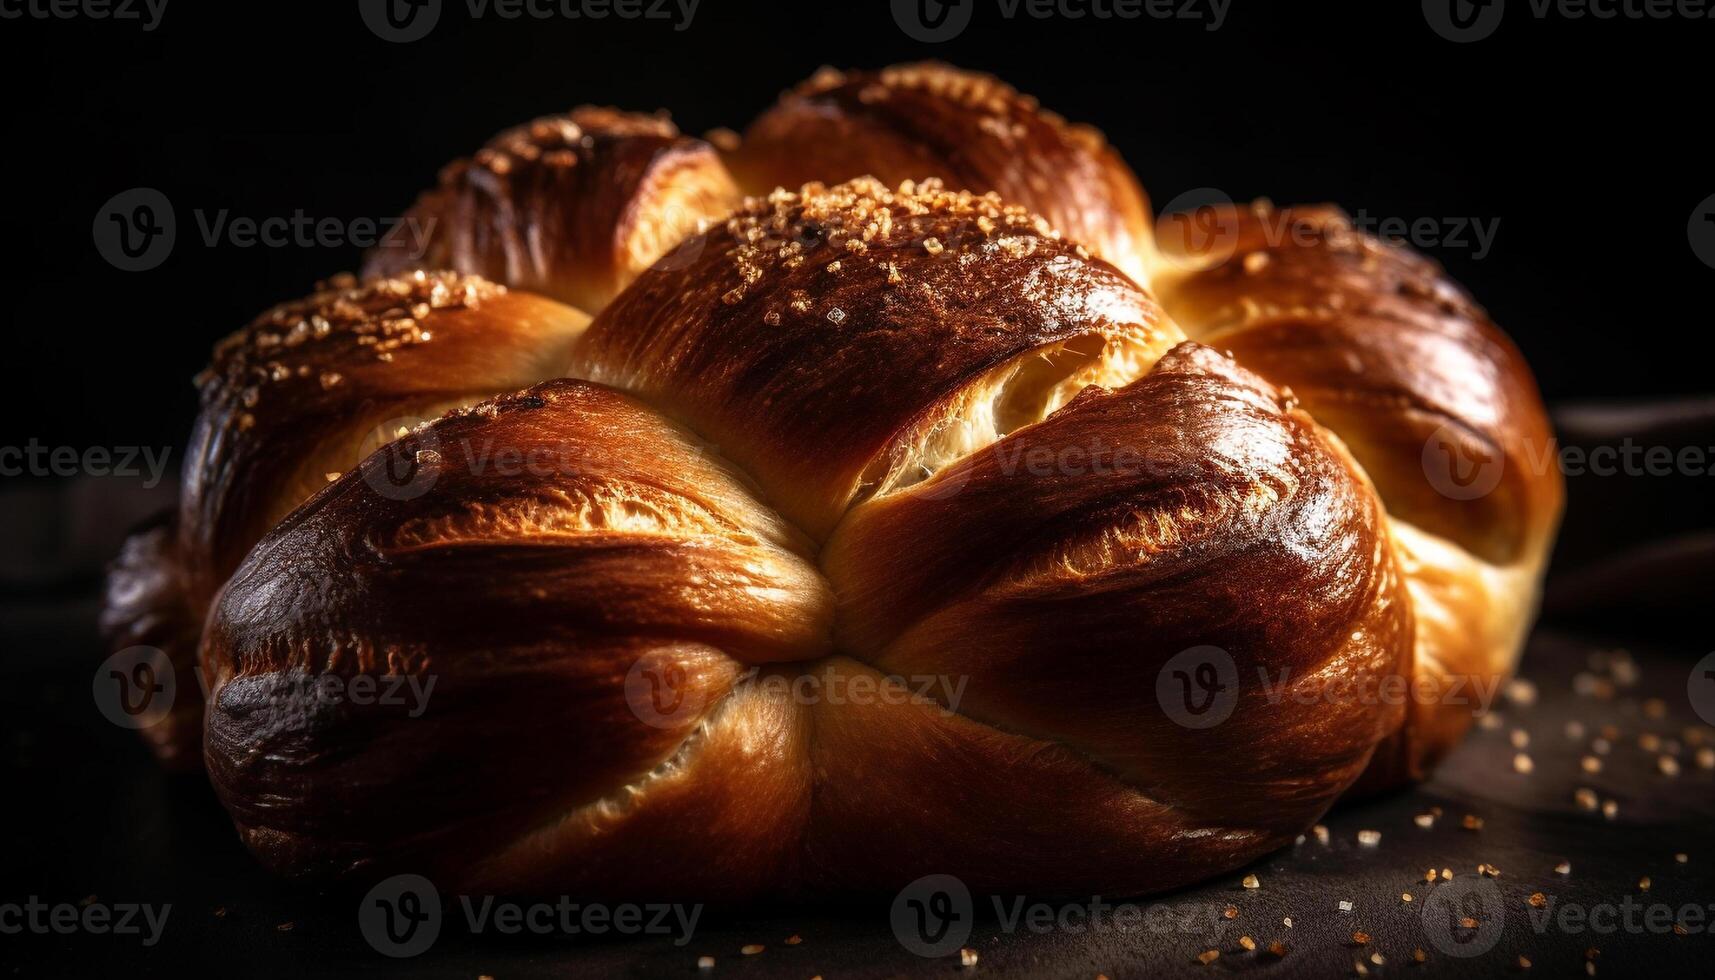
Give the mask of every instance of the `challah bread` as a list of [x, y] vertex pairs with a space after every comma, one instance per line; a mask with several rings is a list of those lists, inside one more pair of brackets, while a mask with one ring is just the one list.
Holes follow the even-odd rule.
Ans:
[[372, 250], [363, 275], [391, 275], [419, 268], [454, 269], [543, 294], [589, 311], [600, 309], [633, 278], [708, 220], [723, 218], [741, 199], [712, 145], [680, 134], [667, 118], [585, 106], [563, 115], [541, 118], [497, 135], [472, 158], [455, 161], [442, 170], [438, 183], [407, 212], [402, 227], [428, 234], [426, 254], [414, 254], [403, 232]]
[[[411, 213], [434, 224], [428, 272], [379, 249], [370, 272], [269, 312], [218, 348], [204, 388], [177, 535], [138, 538], [117, 566], [107, 626], [114, 637], [173, 634], [182, 653], [202, 625], [206, 765], [249, 846], [284, 874], [426, 873], [455, 888], [621, 896], [736, 897], [894, 888], [924, 873], [949, 872], [980, 888], [1130, 894], [1172, 887], [1245, 863], [1299, 834], [1339, 797], [1416, 778], [1456, 741], [1478, 703], [1388, 698], [1385, 683], [1419, 677], [1496, 684], [1516, 655], [1559, 508], [1558, 474], [1527, 471], [1547, 424], [1518, 352], [1436, 268], [1312, 208], [1298, 237], [1272, 238], [1283, 211], [1223, 211], [1216, 246], [1150, 241], [1141, 190], [1111, 149], [986, 76], [911, 66], [807, 82], [720, 154], [657, 119], [592, 109], [514, 130], [444, 176]], [[1161, 685], [1185, 650], [1225, 657], [1230, 714], [1206, 727], [1177, 713]], [[1435, 440], [1501, 461], [1491, 498], [1426, 469]], [[420, 704], [347, 696], [378, 679], [418, 684]]]
[[206, 605], [192, 599], [178, 555], [177, 515], [168, 511], [132, 533], [109, 566], [100, 623], [101, 632], [110, 650], [117, 652], [140, 646], [161, 650], [173, 668], [173, 700], [164, 715], [153, 724], [139, 729], [162, 766], [183, 773], [202, 769], [203, 699], [196, 670], [197, 650]]
[[727, 155], [738, 181], [748, 192], [762, 194], [777, 186], [791, 188], [813, 181], [832, 183], [869, 175], [890, 186], [928, 176], [942, 178], [950, 189], [997, 193], [1004, 201], [1040, 215], [1067, 238], [1084, 244], [1140, 282], [1150, 243], [1148, 202], [1135, 176], [1095, 128], [1069, 124], [993, 76], [929, 62], [858, 72], [824, 69], [783, 96], [778, 103], [751, 124], [738, 147]]
[[1357, 231], [1343, 213], [1328, 207], [1279, 209], [1260, 203], [1168, 219], [1151, 281], [1163, 304], [1190, 336], [1230, 351], [1241, 363], [1292, 391], [1307, 412], [1342, 439], [1374, 484], [1387, 510], [1413, 599], [1417, 636], [1414, 678], [1422, 686], [1402, 735], [1380, 751], [1365, 788], [1421, 778], [1455, 743], [1513, 665], [1530, 620], [1562, 501], [1562, 480], [1552, 461], [1552, 434], [1529, 368], [1513, 344], [1474, 302], [1431, 261]]
[[990, 197], [943, 190], [937, 181], [890, 190], [874, 179], [863, 178], [831, 188], [808, 184], [801, 193], [779, 191], [754, 202], [682, 249], [696, 258], [649, 271], [597, 317], [577, 347], [573, 374], [630, 390], [688, 420], [755, 478], [785, 515], [820, 540], [858, 494], [916, 478], [975, 450], [1011, 428], [1039, 420], [1088, 384], [1128, 379], [1181, 338], [1137, 285], [1077, 245], [1055, 236], [1041, 219]]

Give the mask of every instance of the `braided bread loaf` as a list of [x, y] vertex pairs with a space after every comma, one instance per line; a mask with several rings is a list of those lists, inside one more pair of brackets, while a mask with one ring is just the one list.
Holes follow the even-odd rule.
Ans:
[[[216, 348], [189, 457], [176, 536], [156, 531], [115, 565], [111, 630], [198, 622], [207, 718], [176, 711], [154, 741], [186, 761], [200, 736], [214, 784], [252, 851], [285, 874], [420, 872], [462, 889], [711, 897], [891, 889], [924, 873], [953, 872], [975, 888], [1137, 894], [1235, 868], [1294, 838], [1343, 795], [1417, 779], [1458, 740], [1476, 705], [1444, 695], [1453, 681], [1493, 682], [1512, 667], [1561, 504], [1557, 475], [1528, 465], [1549, 430], [1527, 369], [1507, 339], [1430, 263], [1361, 235], [1332, 209], [1218, 211], [1214, 236], [1152, 235], [1138, 182], [1095, 132], [1068, 125], [990, 77], [928, 65], [815, 77], [723, 149], [680, 135], [663, 119], [588, 109], [522, 126], [447, 170], [411, 212], [435, 225], [425, 272], [384, 246], [365, 273], [268, 312]], [[1157, 692], [1186, 650], [1224, 659], [1224, 721], [1188, 720]], [[1503, 464], [1489, 493], [1438, 492], [1425, 447], [1444, 445]], [[432, 690], [423, 704], [350, 696], [357, 681], [406, 678]], [[1442, 696], [1386, 697], [1387, 682], [1426, 681]]]

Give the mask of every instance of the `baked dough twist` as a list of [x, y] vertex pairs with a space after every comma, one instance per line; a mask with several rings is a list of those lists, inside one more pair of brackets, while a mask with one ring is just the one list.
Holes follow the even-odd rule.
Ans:
[[[1152, 237], [1138, 183], [1096, 133], [1064, 123], [990, 77], [926, 65], [813, 78], [721, 153], [654, 118], [590, 109], [520, 127], [447, 171], [411, 212], [437, 224], [425, 272], [383, 247], [368, 271], [270, 311], [217, 347], [203, 390], [176, 536], [155, 529], [116, 564], [109, 628], [122, 637], [171, 633], [181, 660], [200, 632], [206, 719], [181, 709], [154, 739], [186, 761], [201, 735], [210, 774], [247, 844], [285, 874], [424, 872], [457, 889], [703, 898], [887, 890], [928, 872], [953, 872], [975, 888], [1131, 894], [1169, 888], [1238, 866], [1294, 838], [1344, 794], [1416, 779], [1456, 742], [1478, 705], [1449, 695], [1450, 681], [1504, 677], [1528, 620], [1561, 500], [1557, 474], [1530, 467], [1549, 430], [1523, 360], [1476, 306], [1429, 262], [1359, 234], [1333, 209], [1231, 208], [1210, 213], [1216, 235]], [[1208, 650], [1226, 718], [1206, 726], [1166, 698], [1183, 651]], [[1438, 478], [1436, 447], [1488, 460], [1481, 494]], [[418, 681], [425, 701], [359, 695], [358, 678]], [[1431, 697], [1400, 697], [1389, 682], [1431, 681]]]

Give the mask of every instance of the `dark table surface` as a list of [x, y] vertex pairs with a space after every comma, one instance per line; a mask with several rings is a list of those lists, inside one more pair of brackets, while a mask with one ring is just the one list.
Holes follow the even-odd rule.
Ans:
[[[1715, 772], [1697, 760], [1715, 734], [1701, 723], [1687, 689], [1702, 652], [1682, 646], [1629, 645], [1543, 629], [1532, 640], [1522, 673], [1534, 686], [1534, 704], [1506, 697], [1431, 782], [1410, 791], [1343, 807], [1326, 817], [1327, 841], [1311, 837], [1250, 867], [1261, 887], [1245, 890], [1237, 873], [1085, 923], [1090, 900], [1049, 899], [1050, 927], [1006, 924], [1019, 899], [976, 897], [966, 945], [980, 957], [968, 970], [958, 954], [919, 957], [896, 928], [890, 899], [847, 906], [704, 910], [688, 943], [675, 934], [628, 938], [473, 934], [450, 895], [439, 935], [429, 951], [410, 959], [387, 959], [368, 944], [359, 925], [360, 894], [293, 885], [269, 877], [243, 851], [204, 778], [158, 772], [133, 734], [106, 722], [91, 699], [92, 668], [102, 657], [93, 629], [93, 599], [5, 603], [4, 765], [12, 795], [0, 902], [171, 905], [157, 943], [145, 947], [140, 936], [24, 933], [0, 936], [6, 973], [17, 976], [358, 974], [382, 969], [434, 977], [781, 976], [1152, 976], [1255, 970], [1279, 976], [1351, 975], [1360, 961], [1372, 975], [1489, 975], [1515, 971], [1524, 956], [1537, 976], [1582, 976], [1592, 948], [1600, 975], [1709, 976], [1715, 948], [1703, 922], [1715, 914]], [[1584, 772], [1580, 761], [1607, 735], [1600, 773]], [[1534, 771], [1515, 771], [1521, 731]], [[1586, 810], [1575, 797], [1580, 787], [1595, 791], [1598, 808]], [[1430, 868], [1451, 870], [1451, 882], [1424, 883]], [[1213, 948], [1220, 958], [1205, 968], [1195, 957]], [[1677, 775], [1663, 773], [1662, 755], [1677, 760]], [[1381, 833], [1373, 847], [1357, 839], [1366, 829]], [[1479, 920], [1476, 930], [1456, 927], [1466, 914]], [[1284, 958], [1266, 953], [1275, 941], [1286, 945]], [[1427, 829], [1413, 818], [1439, 811]]]

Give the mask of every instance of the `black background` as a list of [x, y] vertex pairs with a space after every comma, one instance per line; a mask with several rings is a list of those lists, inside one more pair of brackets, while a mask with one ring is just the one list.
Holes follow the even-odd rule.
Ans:
[[[3, 185], [10, 190], [0, 260], [6, 282], [6, 385], [0, 385], [6, 444], [181, 446], [195, 408], [189, 379], [206, 361], [209, 344], [273, 303], [306, 293], [316, 280], [358, 264], [358, 248], [205, 246], [193, 213], [383, 219], [405, 207], [442, 165], [512, 123], [586, 102], [670, 111], [687, 132], [742, 125], [817, 66], [868, 67], [928, 56], [995, 72], [1069, 118], [1099, 125], [1121, 149], [1158, 205], [1197, 187], [1285, 203], [1329, 201], [1384, 218], [1500, 220], [1492, 253], [1478, 260], [1472, 248], [1430, 248], [1521, 343], [1550, 400], [1685, 393], [1709, 387], [1703, 359], [1670, 352], [1708, 329], [1705, 293], [1715, 276], [1687, 246], [1690, 212], [1714, 190], [1697, 123], [1715, 21], [1536, 18], [1517, 0], [1493, 37], [1462, 46], [1435, 35], [1415, 2], [1328, 4], [1234, 0], [1219, 31], [1193, 20], [1002, 19], [998, 0], [978, 0], [969, 29], [949, 43], [919, 44], [899, 30], [886, 3], [701, 1], [688, 30], [663, 21], [468, 18], [464, 2], [449, 0], [436, 29], [419, 43], [389, 44], [367, 30], [353, 2], [249, 4], [172, 0], [154, 32], [117, 20], [0, 20], [0, 81], [8, 95]], [[160, 268], [132, 274], [110, 267], [92, 246], [93, 217], [111, 195], [139, 185], [164, 191], [178, 214], [178, 245]]]

